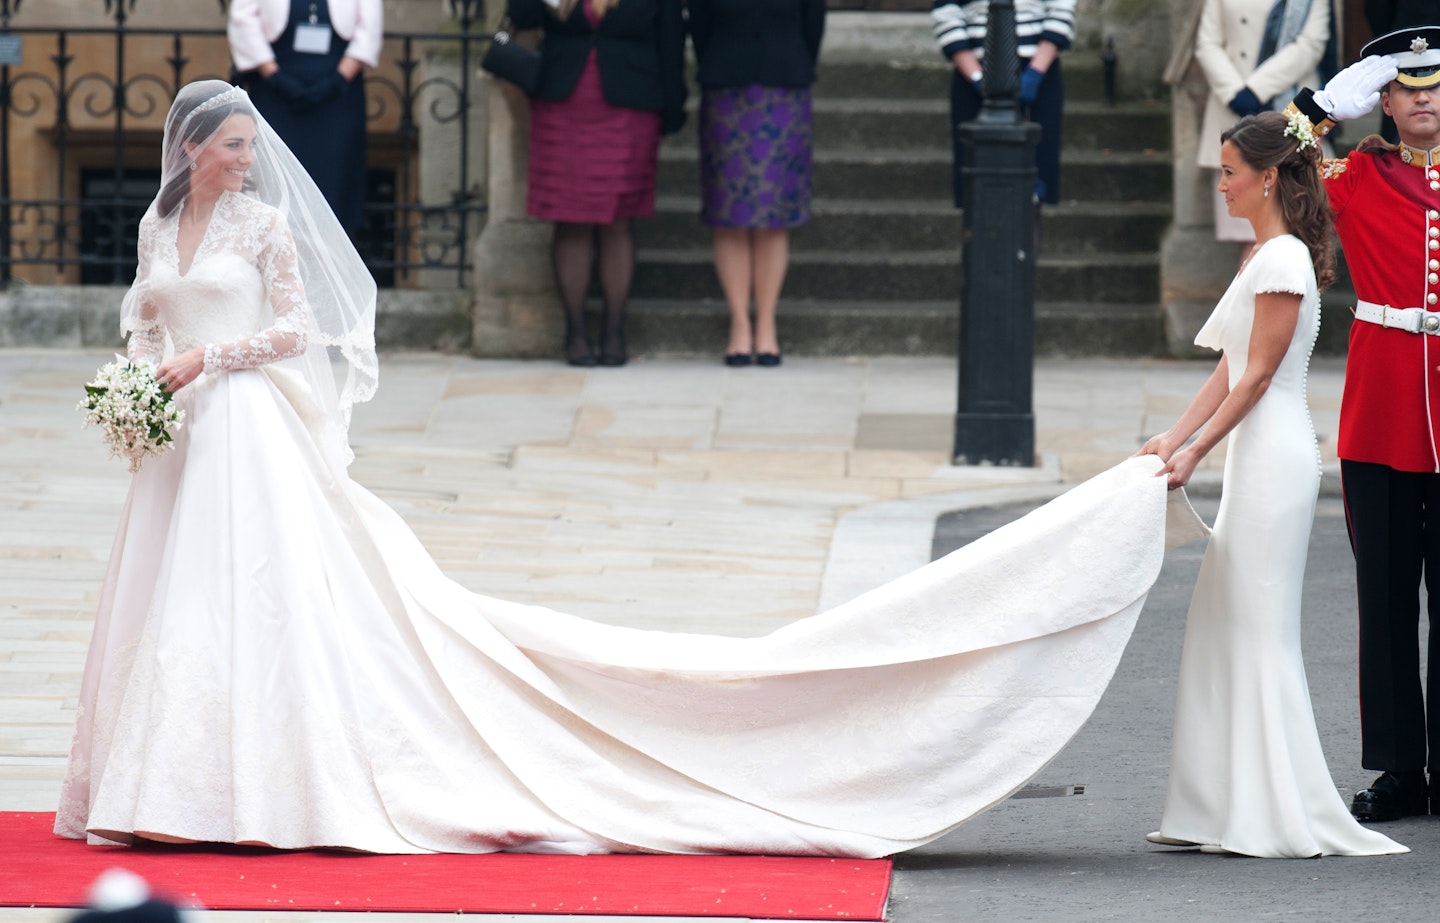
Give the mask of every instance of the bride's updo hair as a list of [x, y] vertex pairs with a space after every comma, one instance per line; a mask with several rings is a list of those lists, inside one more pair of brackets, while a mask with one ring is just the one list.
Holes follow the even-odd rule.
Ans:
[[163, 173], [162, 188], [156, 203], [159, 214], [167, 218], [188, 196], [191, 158], [186, 152], [186, 144], [194, 144], [203, 149], [228, 119], [238, 113], [253, 117], [254, 113], [247, 95], [241, 90], [226, 86], [225, 91], [208, 97], [198, 94], [178, 97], [166, 118], [162, 169]]
[[1273, 166], [1277, 168], [1277, 180], [1272, 192], [1276, 197], [1289, 231], [1306, 245], [1311, 255], [1319, 288], [1323, 290], [1333, 282], [1335, 262], [1333, 216], [1318, 171], [1321, 154], [1318, 141], [1302, 147], [1298, 138], [1285, 133], [1289, 123], [1287, 117], [1280, 112], [1268, 111], [1242, 118], [1221, 136], [1222, 143], [1229, 140], [1247, 165], [1259, 172]]

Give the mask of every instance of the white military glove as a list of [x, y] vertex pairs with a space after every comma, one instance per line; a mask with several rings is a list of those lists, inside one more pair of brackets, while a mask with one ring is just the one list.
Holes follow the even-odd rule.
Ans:
[[1313, 95], [1314, 102], [1328, 113], [1330, 118], [1337, 121], [1354, 119], [1368, 114], [1379, 101], [1381, 91], [1398, 73], [1396, 59], [1390, 56], [1371, 55], [1345, 68], [1328, 81], [1324, 88]]

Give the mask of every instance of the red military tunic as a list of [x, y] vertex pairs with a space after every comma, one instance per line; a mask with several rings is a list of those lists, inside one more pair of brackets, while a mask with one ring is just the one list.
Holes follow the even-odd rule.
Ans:
[[[1320, 166], [1346, 260], [1358, 299], [1399, 309], [1418, 307], [1440, 311], [1440, 167], [1407, 166], [1395, 150], [1358, 150], [1345, 159], [1326, 161]], [[1440, 338], [1357, 320], [1352, 322], [1339, 426], [1338, 457], [1347, 460], [1381, 464], [1406, 472], [1440, 472]]]

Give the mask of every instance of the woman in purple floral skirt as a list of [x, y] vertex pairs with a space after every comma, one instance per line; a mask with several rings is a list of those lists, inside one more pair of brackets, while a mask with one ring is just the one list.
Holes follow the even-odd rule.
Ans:
[[[730, 366], [779, 366], [781, 359], [775, 312], [789, 261], [788, 229], [808, 222], [812, 163], [811, 93], [825, 21], [825, 0], [689, 0], [689, 24], [698, 64], [698, 82], [702, 89], [699, 130], [702, 220], [713, 228], [716, 270], [730, 310], [730, 334], [724, 362]], [[749, 314], [752, 296], [756, 310], [753, 325]]]

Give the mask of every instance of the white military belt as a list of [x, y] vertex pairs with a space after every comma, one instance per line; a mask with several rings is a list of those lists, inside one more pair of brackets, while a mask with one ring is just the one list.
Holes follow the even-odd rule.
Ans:
[[1389, 328], [1402, 330], [1412, 333], [1421, 333], [1434, 336], [1440, 336], [1440, 312], [1428, 311], [1422, 308], [1397, 308], [1358, 300], [1354, 313], [1356, 319]]

